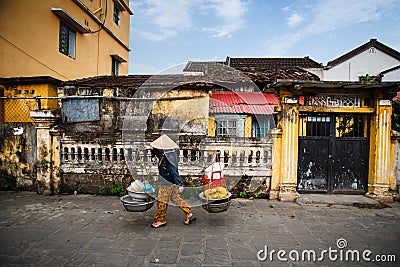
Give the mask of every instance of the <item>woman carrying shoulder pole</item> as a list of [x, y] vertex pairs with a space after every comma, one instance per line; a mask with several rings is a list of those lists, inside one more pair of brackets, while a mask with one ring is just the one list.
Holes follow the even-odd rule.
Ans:
[[152, 142], [150, 145], [152, 152], [159, 160], [158, 168], [159, 172], [159, 183], [160, 185], [158, 193], [157, 206], [158, 210], [154, 217], [154, 222], [150, 227], [157, 228], [162, 227], [166, 225], [166, 215], [169, 199], [172, 198], [172, 202], [175, 204], [185, 213], [186, 217], [184, 222], [185, 226], [190, 224], [197, 219], [193, 217], [192, 208], [180, 195], [183, 190], [183, 183], [178, 171], [179, 153], [179, 147], [171, 138], [164, 134]]

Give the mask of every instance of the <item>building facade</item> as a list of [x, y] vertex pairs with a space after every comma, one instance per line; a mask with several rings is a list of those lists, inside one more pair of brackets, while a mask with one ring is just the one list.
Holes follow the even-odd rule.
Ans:
[[400, 76], [399, 72], [400, 64], [400, 52], [380, 42], [376, 39], [370, 39], [370, 41], [354, 49], [331, 61], [324, 67], [323, 76], [321, 76], [321, 80], [328, 81], [359, 81], [359, 80], [367, 77], [376, 77], [383, 81], [400, 81]]
[[16, 1], [10, 0], [5, 0], [1, 2], [0, 15], [0, 44], [1, 48], [0, 55], [0, 77], [10, 77], [49, 76], [62, 80], [68, 80], [101, 75], [128, 75], [129, 36], [130, 16], [133, 14], [129, 7], [129, 0], [43, 0], [39, 1], [21, 0]]

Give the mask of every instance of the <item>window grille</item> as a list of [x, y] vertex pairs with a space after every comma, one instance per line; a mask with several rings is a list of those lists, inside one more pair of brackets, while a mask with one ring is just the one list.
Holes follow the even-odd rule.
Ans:
[[120, 12], [121, 12], [118, 8], [118, 6], [114, 3], [113, 19], [113, 22], [114, 20], [115, 24], [120, 25]]
[[75, 59], [76, 55], [75, 51], [76, 49], [76, 35], [75, 31], [62, 22], [60, 22], [59, 46], [59, 52], [60, 52], [70, 57]]
[[330, 134], [330, 123], [331, 119], [329, 116], [316, 114], [316, 115], [305, 116], [301, 116], [301, 121], [300, 128], [301, 126], [300, 132], [300, 136], [329, 136]]
[[312, 106], [334, 107], [361, 107], [361, 98], [358, 96], [330, 96], [321, 95], [317, 96], [309, 96], [308, 98], [307, 105]]

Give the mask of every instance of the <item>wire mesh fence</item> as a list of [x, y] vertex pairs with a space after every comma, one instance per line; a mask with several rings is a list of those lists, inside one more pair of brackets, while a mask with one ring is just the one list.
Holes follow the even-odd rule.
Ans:
[[22, 97], [24, 98], [16, 97], [0, 97], [0, 122], [34, 122], [30, 115], [30, 111], [44, 109], [57, 109], [57, 98], [32, 97]]

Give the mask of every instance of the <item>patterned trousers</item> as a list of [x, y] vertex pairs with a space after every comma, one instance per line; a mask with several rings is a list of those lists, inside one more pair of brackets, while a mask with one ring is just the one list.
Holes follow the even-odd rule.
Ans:
[[166, 186], [160, 186], [159, 190], [158, 195], [157, 205], [158, 211], [154, 216], [155, 221], [160, 222], [165, 222], [166, 220], [166, 214], [170, 197], [172, 196], [172, 202], [176, 205], [186, 214], [188, 214], [192, 212], [192, 208], [185, 200], [181, 198], [178, 187], [175, 185], [170, 185]]

